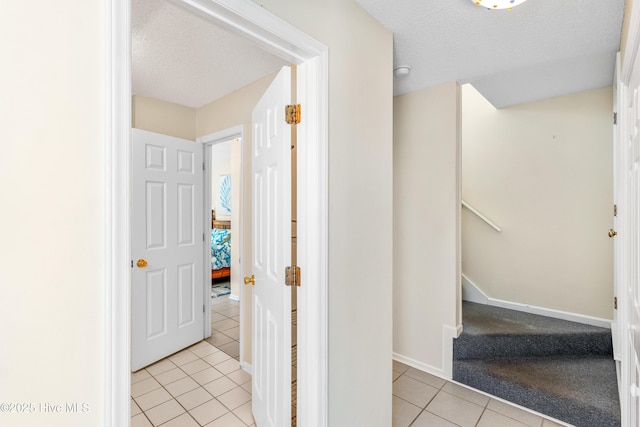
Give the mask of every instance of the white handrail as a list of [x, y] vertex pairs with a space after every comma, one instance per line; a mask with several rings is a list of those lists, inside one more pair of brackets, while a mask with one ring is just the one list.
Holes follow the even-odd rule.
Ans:
[[498, 232], [502, 231], [500, 227], [499, 227], [485, 216], [478, 211], [463, 200], [461, 202], [463, 207], [467, 208], [467, 209], [473, 213], [490, 226]]

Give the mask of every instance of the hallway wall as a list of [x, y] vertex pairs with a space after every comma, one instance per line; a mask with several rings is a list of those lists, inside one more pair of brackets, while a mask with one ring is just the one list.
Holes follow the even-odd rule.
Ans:
[[612, 92], [611, 87], [496, 110], [471, 86], [465, 84], [463, 88], [462, 179], [463, 199], [502, 228], [502, 233], [497, 233], [466, 209], [462, 210], [462, 272], [491, 298], [520, 303], [611, 320], [613, 311], [613, 259], [612, 240], [606, 235], [613, 221]]
[[393, 317], [394, 321], [393, 352], [399, 360], [439, 375], [451, 376], [452, 340], [461, 322], [459, 305], [460, 285], [459, 258], [459, 166], [460, 86], [455, 82], [451, 82], [394, 98], [394, 257]]

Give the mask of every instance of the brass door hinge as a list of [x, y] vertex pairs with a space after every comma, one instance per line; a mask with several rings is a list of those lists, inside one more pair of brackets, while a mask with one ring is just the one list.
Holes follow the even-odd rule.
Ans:
[[617, 311], [618, 307], [617, 297], [614, 297], [614, 309], [616, 309]]
[[288, 286], [293, 286], [300, 287], [300, 267], [293, 265], [295, 266], [289, 266], [285, 268], [285, 284]]
[[287, 124], [296, 124], [300, 123], [301, 119], [301, 107], [299, 103], [294, 105], [287, 105], [285, 108], [285, 119]]
[[613, 216], [616, 217], [617, 215], [617, 206], [618, 205], [614, 204], [613, 211]]

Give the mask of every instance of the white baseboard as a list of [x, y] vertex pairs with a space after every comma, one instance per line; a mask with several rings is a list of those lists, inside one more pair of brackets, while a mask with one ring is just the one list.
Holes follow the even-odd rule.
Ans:
[[395, 360], [404, 364], [425, 372], [435, 375], [442, 378], [447, 379], [447, 378], [443, 370], [424, 363], [416, 360], [394, 352], [392, 355], [393, 360]]
[[247, 364], [249, 363], [243, 361], [243, 362], [240, 363], [241, 368], [245, 371], [251, 375], [253, 375], [253, 369], [251, 364]]
[[444, 376], [448, 379], [452, 379], [453, 373], [453, 340], [459, 337], [463, 329], [462, 325], [458, 325], [455, 327], [447, 325], [443, 325], [443, 340], [442, 344], [443, 354], [443, 369], [442, 369]]
[[462, 275], [463, 300], [488, 305], [550, 317], [565, 320], [611, 329], [611, 320], [573, 313], [542, 307], [496, 299], [488, 297], [481, 289], [463, 274]]
[[239, 296], [238, 296], [231, 294], [230, 294], [228, 299], [231, 300], [236, 301], [240, 301], [240, 300]]
[[466, 301], [483, 304], [488, 304], [489, 299], [487, 295], [483, 293], [480, 289], [463, 274], [461, 275], [462, 291], [462, 297], [463, 301]]

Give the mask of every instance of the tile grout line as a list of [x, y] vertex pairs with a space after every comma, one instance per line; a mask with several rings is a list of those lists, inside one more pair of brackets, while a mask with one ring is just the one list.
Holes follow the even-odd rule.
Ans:
[[[181, 367], [187, 364], [194, 362], [197, 360], [201, 360], [209, 366], [192, 374], [196, 374], [205, 370], [211, 367], [216, 369], [214, 365], [212, 365], [190, 349], [192, 347], [200, 343], [196, 343], [164, 359], [174, 365], [174, 367], [155, 375], [160, 375], [176, 368], [183, 372], [186, 376], [170, 382], [171, 383], [164, 384], [160, 383], [154, 374], [150, 372], [145, 368], [143, 368], [154, 380], [160, 384], [160, 387], [136, 397], [140, 397], [157, 390], [163, 389], [173, 398], [171, 399], [149, 408], [146, 411], [141, 408], [141, 413], [143, 413], [152, 426], [153, 424], [145, 412], [159, 406], [171, 400], [175, 400], [177, 404], [185, 410], [185, 412], [175, 416], [156, 426], [159, 427], [187, 413], [199, 426], [200, 424], [186, 408], [178, 401], [177, 396], [174, 396], [165, 386], [187, 378], [191, 379], [198, 384], [198, 387], [178, 395], [181, 396], [199, 388], [203, 388], [208, 393], [212, 396], [212, 399], [206, 401], [201, 404], [196, 406], [192, 410], [209, 402], [214, 399], [221, 404], [227, 411], [226, 413], [210, 421], [212, 422], [229, 413], [232, 413], [236, 418], [240, 419], [233, 411], [233, 409], [229, 409], [225, 404], [219, 401], [217, 397], [212, 395], [208, 390], [204, 388], [204, 385], [192, 378], [191, 374], [188, 373]], [[183, 365], [178, 365], [169, 358], [173, 357], [185, 351], [188, 351], [199, 359], [184, 363]], [[237, 386], [232, 389], [233, 390], [239, 387], [245, 389], [241, 386], [227, 376], [229, 375], [218, 371], [226, 378], [227, 378]], [[207, 344], [219, 350], [206, 356], [222, 351], [208, 342]], [[234, 360], [231, 356], [227, 355], [231, 358], [218, 363], [219, 364], [227, 362], [229, 360]], [[232, 373], [243, 369], [239, 367], [240, 368], [229, 373]], [[130, 398], [136, 402], [139, 408], [138, 403], [134, 397]], [[213, 380], [205, 384], [208, 384], [217, 380]], [[199, 342], [206, 342], [204, 339]], [[234, 409], [238, 409], [241, 405]], [[243, 423], [245, 421], [239, 420]]]

